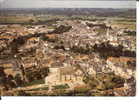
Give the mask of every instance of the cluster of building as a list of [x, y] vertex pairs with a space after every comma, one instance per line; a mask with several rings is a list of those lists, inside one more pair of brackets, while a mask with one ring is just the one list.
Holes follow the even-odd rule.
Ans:
[[[19, 46], [17, 54], [10, 54], [12, 58], [8, 58], [13, 62], [19, 57], [22, 62], [22, 67], [23, 65], [25, 72], [29, 68], [42, 68], [42, 67], [49, 68], [49, 72], [47, 76], [44, 78], [46, 86], [47, 84], [52, 91], [52, 87], [56, 85], [67, 84], [72, 88], [81, 85], [85, 85], [83, 80], [86, 75], [94, 76], [98, 73], [106, 73], [113, 72], [117, 75], [126, 79], [129, 79], [135, 76], [136, 71], [135, 70], [136, 65], [132, 62], [135, 62], [135, 56], [128, 57], [124, 56], [125, 57], [109, 57], [106, 59], [101, 58], [98, 52], [94, 52], [94, 46], [107, 42], [113, 47], [117, 47], [122, 45], [124, 51], [125, 50], [136, 52], [136, 45], [135, 41], [136, 41], [135, 36], [130, 36], [126, 34], [120, 29], [115, 29], [111, 27], [104, 23], [101, 24], [83, 21], [76, 21], [66, 20], [60, 23], [66, 26], [73, 26], [66, 31], [60, 33], [60, 29], [58, 28], [58, 35], [56, 32], [57, 30], [49, 29], [48, 26], [41, 25], [31, 26], [7, 26], [0, 26], [3, 28], [0, 33], [0, 56], [10, 47], [9, 43], [15, 39], [21, 36], [23, 37], [30, 34], [37, 34], [41, 33], [46, 35], [38, 36], [36, 37], [35, 35], [26, 40], [25, 43]], [[81, 53], [80, 50], [84, 50], [90, 53]], [[64, 30], [66, 27], [62, 27], [62, 30]], [[77, 49], [75, 53], [73, 49]], [[15, 67], [14, 63], [11, 67]], [[16, 67], [18, 68], [20, 66], [20, 65]], [[15, 73], [14, 71], [10, 73]], [[8, 52], [11, 53], [13, 52]], [[118, 55], [121, 56], [123, 55]]]

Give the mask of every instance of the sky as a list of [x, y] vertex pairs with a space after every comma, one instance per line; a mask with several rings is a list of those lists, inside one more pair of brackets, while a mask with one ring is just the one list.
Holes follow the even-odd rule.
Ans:
[[98, 1], [94, 0], [50, 0], [52, 1], [48, 0], [0, 0], [0, 8], [134, 8], [136, 7], [136, 3], [135, 0], [106, 0], [108, 1], [104, 0], [96, 0]]

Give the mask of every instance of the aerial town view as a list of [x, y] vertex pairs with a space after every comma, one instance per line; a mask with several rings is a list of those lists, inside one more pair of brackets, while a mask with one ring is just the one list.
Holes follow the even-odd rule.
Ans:
[[0, 12], [0, 95], [3, 96], [135, 96], [136, 94], [136, 8], [38, 8], [24, 8], [16, 9], [18, 8], [7, 9], [9, 8], [3, 9], [1, 7]]

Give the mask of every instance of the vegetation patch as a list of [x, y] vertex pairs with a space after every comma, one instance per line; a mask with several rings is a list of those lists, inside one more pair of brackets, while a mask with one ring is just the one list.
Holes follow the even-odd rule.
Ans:
[[84, 82], [89, 85], [92, 89], [101, 90], [99, 91], [103, 90], [107, 90], [110, 89], [123, 87], [125, 80], [119, 76], [117, 76], [113, 73], [99, 73], [95, 76], [97, 77], [88, 77], [84, 78]]
[[54, 86], [54, 89], [65, 89], [69, 88], [68, 84], [64, 84], [66, 85], [58, 85]]
[[42, 87], [40, 88], [36, 88], [28, 90], [29, 91], [33, 91], [44, 90], [48, 90], [50, 88], [46, 87]]
[[31, 82], [25, 84], [24, 86], [30, 86], [40, 84], [44, 84], [44, 80], [42, 79], [40, 80], [35, 80]]
[[88, 87], [75, 87], [74, 89], [74, 93], [86, 93], [91, 89]]

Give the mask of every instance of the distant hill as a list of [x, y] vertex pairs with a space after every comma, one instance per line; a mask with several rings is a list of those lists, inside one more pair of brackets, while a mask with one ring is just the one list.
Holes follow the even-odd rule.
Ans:
[[76, 15], [89, 15], [104, 16], [118, 16], [135, 17], [136, 15], [136, 9], [121, 9], [105, 8], [40, 8], [38, 9], [34, 8], [24, 9], [20, 8], [19, 10], [19, 8], [17, 9], [13, 8], [15, 9], [0, 9], [0, 14], [46, 14], [61, 15], [65, 15], [69, 16]]

